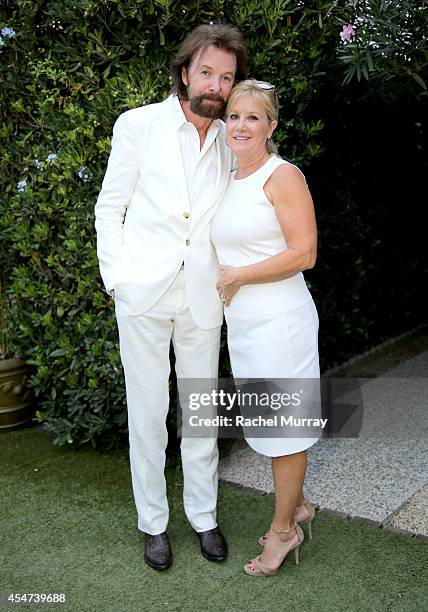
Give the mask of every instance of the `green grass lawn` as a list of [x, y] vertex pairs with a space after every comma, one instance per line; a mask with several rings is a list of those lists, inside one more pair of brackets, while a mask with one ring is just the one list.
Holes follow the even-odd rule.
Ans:
[[[295, 611], [420, 611], [426, 608], [427, 592], [423, 589], [422, 571], [427, 558], [426, 542], [394, 534], [368, 525], [318, 513], [313, 526], [314, 540], [302, 543], [300, 566], [294, 566], [294, 554], [287, 560], [274, 578], [255, 578], [244, 575], [243, 564], [258, 552], [257, 538], [269, 525], [274, 499], [226, 485], [219, 488], [219, 523], [229, 543], [230, 555], [224, 564], [216, 564], [205, 560], [200, 553], [198, 540], [185, 519], [182, 506], [182, 480], [180, 470], [168, 470], [170, 510], [169, 534], [175, 562], [169, 570], [157, 573], [143, 562], [144, 545], [136, 527], [136, 516], [130, 483], [127, 455], [119, 452], [100, 454], [95, 451], [53, 447], [49, 437], [39, 430], [25, 429], [0, 435], [0, 591], [66, 593], [66, 604], [35, 606], [35, 610], [116, 611], [170, 610]], [[28, 610], [31, 606], [14, 605], [4, 608], [12, 610]]]

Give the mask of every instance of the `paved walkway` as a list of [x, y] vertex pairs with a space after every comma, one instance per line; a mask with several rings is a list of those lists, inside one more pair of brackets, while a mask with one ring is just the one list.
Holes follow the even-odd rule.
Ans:
[[[398, 364], [390, 359], [385, 372], [375, 372], [376, 377], [363, 379], [360, 389], [364, 410], [359, 438], [322, 439], [308, 450], [308, 469], [305, 487], [305, 496], [322, 510], [335, 513], [340, 513], [352, 519], [373, 521], [380, 526], [417, 535], [421, 537], [428, 536], [428, 447], [427, 424], [428, 390], [428, 349], [410, 357], [404, 352], [405, 359]], [[267, 493], [274, 492], [271, 470], [271, 460], [256, 453], [246, 446], [241, 449], [220, 461], [220, 479]], [[367, 376], [367, 367], [354, 368], [351, 373], [353, 377]], [[386, 361], [381, 349], [376, 359]]]

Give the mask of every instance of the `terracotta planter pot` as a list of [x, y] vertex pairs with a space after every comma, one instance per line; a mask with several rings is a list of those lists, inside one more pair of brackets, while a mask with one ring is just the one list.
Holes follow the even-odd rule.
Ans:
[[28, 379], [28, 370], [24, 360], [14, 358], [12, 359], [0, 360], [0, 430], [12, 429], [31, 422], [34, 413], [31, 393], [26, 387]]

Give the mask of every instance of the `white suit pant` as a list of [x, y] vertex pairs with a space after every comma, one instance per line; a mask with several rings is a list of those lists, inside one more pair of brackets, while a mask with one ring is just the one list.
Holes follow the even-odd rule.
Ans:
[[[220, 338], [220, 327], [207, 330], [197, 327], [191, 315], [186, 296], [184, 272], [180, 271], [174, 282], [168, 290], [152, 308], [138, 316], [125, 315], [121, 310], [121, 303], [126, 300], [126, 293], [122, 293], [119, 285], [115, 291], [116, 314], [119, 328], [121, 358], [125, 374], [128, 414], [131, 471], [133, 491], [138, 515], [138, 528], [143, 532], [154, 535], [164, 532], [167, 528], [169, 513], [164, 472], [167, 437], [166, 420], [169, 404], [170, 342], [172, 338], [175, 353], [177, 378], [197, 378], [216, 379], [218, 374], [218, 361]], [[184, 485], [183, 498], [186, 515], [193, 528], [199, 532], [214, 528], [217, 524], [216, 520], [218, 451], [216, 438], [182, 438], [181, 451]]]

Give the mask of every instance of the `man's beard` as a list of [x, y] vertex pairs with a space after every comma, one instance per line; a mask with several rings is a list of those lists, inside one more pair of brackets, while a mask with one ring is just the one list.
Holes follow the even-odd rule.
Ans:
[[[205, 118], [216, 119], [221, 117], [224, 115], [227, 104], [225, 100], [218, 95], [203, 94], [198, 96], [191, 97], [189, 101], [191, 111], [196, 114]], [[204, 103], [205, 100], [211, 100], [217, 103], [216, 104]]]

